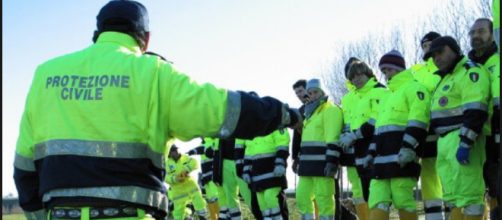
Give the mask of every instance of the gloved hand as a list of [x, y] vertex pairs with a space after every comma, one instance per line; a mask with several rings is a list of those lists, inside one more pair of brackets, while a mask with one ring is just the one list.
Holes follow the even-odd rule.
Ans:
[[398, 155], [398, 163], [399, 163], [401, 167], [403, 167], [408, 163], [414, 161], [416, 158], [416, 154], [414, 150], [410, 148], [405, 147], [401, 147], [401, 148]]
[[248, 184], [251, 184], [251, 178], [249, 174], [247, 173], [243, 173], [242, 178], [244, 181], [245, 182]]
[[354, 141], [358, 139], [355, 133], [353, 132], [349, 132], [341, 134], [339, 141], [340, 145], [344, 150], [353, 144]]
[[284, 176], [286, 172], [286, 168], [282, 165], [276, 165], [273, 171], [275, 177], [279, 177]]
[[297, 174], [298, 172], [299, 165], [298, 158], [297, 160], [293, 160], [292, 167], [293, 172]]
[[176, 176], [176, 182], [183, 182], [188, 176], [188, 174], [186, 172], [182, 172]]
[[456, 157], [458, 161], [461, 165], [467, 165], [469, 162], [469, 153], [470, 149], [469, 147], [461, 146], [457, 149], [456, 156]]
[[190, 149], [187, 153], [187, 155], [191, 156], [196, 155], [197, 152], [193, 149], [191, 151]]
[[332, 177], [336, 175], [337, 171], [337, 167], [338, 168], [334, 163], [327, 163], [324, 169], [324, 175], [328, 177]]
[[363, 168], [367, 168], [373, 164], [373, 158], [374, 160], [373, 156], [372, 156], [369, 154], [361, 160], [363, 160]]

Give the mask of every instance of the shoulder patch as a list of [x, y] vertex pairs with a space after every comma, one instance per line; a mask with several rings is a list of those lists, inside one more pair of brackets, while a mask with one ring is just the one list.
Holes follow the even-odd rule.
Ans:
[[425, 94], [423, 92], [419, 91], [417, 91], [417, 95], [420, 100], [424, 100]]
[[469, 78], [472, 80], [470, 81], [477, 82], [479, 79], [479, 74], [475, 72], [471, 72], [470, 74], [469, 72]]

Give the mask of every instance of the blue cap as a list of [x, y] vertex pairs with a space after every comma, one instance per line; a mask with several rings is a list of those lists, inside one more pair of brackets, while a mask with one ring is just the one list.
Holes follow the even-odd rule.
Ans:
[[140, 3], [135, 1], [129, 0], [112, 0], [102, 7], [100, 11], [97, 16], [97, 30], [99, 31], [103, 30], [105, 22], [110, 19], [122, 19], [126, 20], [130, 22], [134, 31], [142, 31], [149, 32], [149, 21], [147, 9]]

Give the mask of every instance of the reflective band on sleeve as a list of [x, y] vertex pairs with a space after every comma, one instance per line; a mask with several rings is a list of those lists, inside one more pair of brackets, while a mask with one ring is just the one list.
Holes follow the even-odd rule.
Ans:
[[222, 138], [228, 138], [235, 130], [237, 126], [238, 120], [240, 116], [241, 108], [241, 97], [239, 93], [231, 91], [227, 91], [227, 104], [224, 121], [218, 133], [219, 137]]
[[387, 125], [379, 127], [376, 130], [377, 134], [380, 134], [389, 132], [404, 131], [406, 127], [405, 126], [393, 125]]
[[339, 157], [340, 155], [341, 154], [337, 151], [331, 150], [327, 150], [326, 152], [326, 156], [328, 156]]
[[24, 212], [25, 216], [27, 220], [43, 220], [47, 219], [47, 213], [44, 208], [40, 210], [32, 212]]
[[382, 164], [396, 162], [398, 161], [398, 155], [396, 154], [392, 155], [384, 156], [377, 156], [374, 160], [374, 164]]
[[274, 178], [275, 176], [273, 172], [269, 172], [271, 173], [267, 173], [260, 175], [254, 176], [252, 177], [252, 181], [255, 182], [261, 181], [267, 179]]
[[306, 142], [301, 142], [301, 147], [326, 147], [327, 145], [327, 144], [323, 142], [313, 141], [304, 141]]
[[431, 119], [435, 119], [444, 118], [450, 117], [459, 116], [463, 114], [463, 111], [461, 107], [457, 107], [457, 108], [443, 110], [433, 111], [431, 113]]
[[282, 151], [289, 152], [288, 149], [289, 151], [288, 146], [279, 146], [275, 149], [278, 151]]
[[418, 141], [412, 136], [408, 134], [405, 134], [403, 138], [403, 141], [407, 142], [409, 144], [415, 148], [418, 146]]
[[240, 149], [244, 148], [244, 145], [242, 144], [235, 144], [235, 149]]
[[499, 107], [500, 105], [500, 97], [495, 97], [491, 100], [493, 101], [493, 105], [496, 107]]
[[415, 127], [420, 128], [426, 130], [428, 125], [426, 125], [428, 124], [420, 121], [414, 120], [409, 120], [407, 126], [410, 127]]
[[354, 154], [355, 152], [355, 151], [354, 147], [349, 147], [344, 149], [344, 153], [349, 154]]
[[265, 154], [249, 155], [245, 156], [245, 159], [252, 160], [262, 159], [267, 158], [271, 158], [276, 156], [276, 154], [274, 153], [267, 153]]
[[101, 157], [110, 158], [133, 159], [149, 158], [156, 167], [160, 168], [164, 168], [164, 158], [163, 154], [152, 151], [146, 144], [140, 143], [126, 143], [98, 141], [74, 140], [50, 140], [42, 143], [36, 144], [34, 160], [42, 159], [48, 156], [61, 155], [75, 155], [80, 156]]
[[30, 158], [24, 157], [16, 153], [15, 155], [14, 166], [19, 169], [26, 171], [32, 172], [36, 171], [34, 162], [32, 158]]
[[43, 202], [47, 202], [53, 198], [58, 197], [91, 197], [107, 199], [111, 199], [125, 201], [144, 205], [152, 207], [157, 207], [158, 209], [167, 210], [167, 198], [165, 194], [161, 192], [135, 186], [113, 186], [111, 187], [99, 187], [77, 188], [55, 189], [48, 192], [43, 195]]
[[470, 110], [478, 110], [485, 111], [485, 113], [488, 109], [487, 105], [484, 104], [480, 102], [474, 102], [470, 103], [467, 103], [463, 105], [463, 111]]
[[468, 128], [464, 127], [463, 126], [460, 130], [460, 135], [462, 135], [473, 141], [475, 140], [478, 135], [476, 132]]
[[286, 161], [284, 159], [280, 158], [276, 158], [274, 162], [276, 163], [274, 164], [277, 164], [286, 165]]
[[463, 125], [459, 123], [459, 124], [452, 125], [439, 127], [436, 127], [434, 130], [436, 133], [442, 135], [454, 130], [458, 129]]
[[373, 118], [370, 118], [368, 121], [368, 123], [374, 126], [376, 122], [377, 121]]
[[374, 143], [372, 143], [370, 144], [368, 149], [371, 150], [376, 151], [376, 144]]
[[326, 160], [326, 156], [324, 155], [300, 155], [300, 160], [305, 161], [324, 161]]

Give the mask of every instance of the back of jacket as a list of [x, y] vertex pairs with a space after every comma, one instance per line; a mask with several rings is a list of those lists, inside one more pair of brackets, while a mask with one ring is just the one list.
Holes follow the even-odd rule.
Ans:
[[142, 54], [134, 39], [128, 35], [115, 32], [103, 32], [96, 43], [83, 50], [50, 60], [37, 68], [27, 100], [22, 120], [16, 149], [15, 178], [18, 188], [21, 205], [26, 212], [41, 210], [56, 198], [61, 199], [67, 198], [64, 205], [78, 197], [82, 204], [99, 203], [101, 199], [130, 203], [164, 212], [167, 206], [164, 190], [162, 186], [164, 178], [164, 155], [169, 151], [166, 142], [174, 137], [185, 140], [198, 136], [212, 136], [216, 135], [224, 120], [227, 92], [208, 84], [200, 85], [192, 81], [186, 76], [178, 72], [168, 63], [155, 56]]

